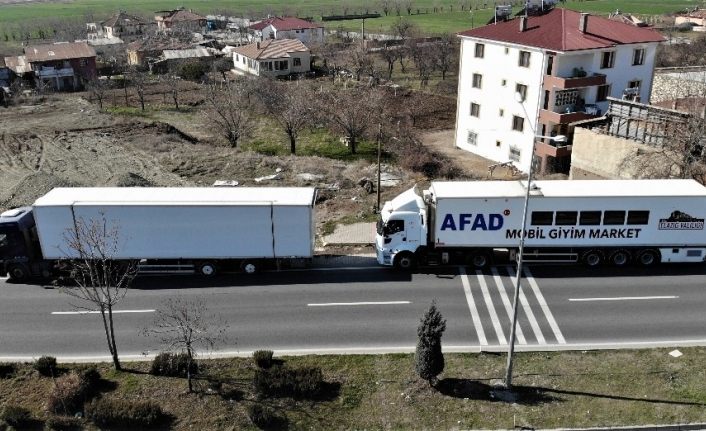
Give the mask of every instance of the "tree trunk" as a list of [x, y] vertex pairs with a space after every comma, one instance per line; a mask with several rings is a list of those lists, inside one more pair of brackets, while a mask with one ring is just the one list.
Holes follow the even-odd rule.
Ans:
[[296, 152], [296, 138], [294, 135], [294, 133], [288, 132], [288, 134], [290, 142], [290, 153], [294, 155]]
[[128, 99], [127, 82], [126, 78], [124, 76], [123, 81], [124, 94], [125, 102], [125, 106], [128, 107], [129, 105]]
[[351, 154], [356, 154], [356, 139], [355, 135], [351, 134], [350, 136], [349, 147], [350, 145]]
[[173, 93], [173, 98], [176, 110], [179, 111], [178, 95], [175, 91], [175, 93]]
[[141, 110], [144, 111], [145, 109], [144, 96], [140, 94], [139, 99], [140, 97]]
[[103, 322], [107, 341], [110, 354], [112, 358], [115, 370], [121, 370], [121, 365], [119, 361], [115, 339], [112, 315], [112, 309], [108, 306], [108, 315], [106, 319], [106, 311], [105, 307], [101, 307], [101, 315]]

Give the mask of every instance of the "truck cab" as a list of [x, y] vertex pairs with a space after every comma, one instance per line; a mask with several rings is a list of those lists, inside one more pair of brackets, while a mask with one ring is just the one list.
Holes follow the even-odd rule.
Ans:
[[24, 207], [6, 211], [0, 214], [0, 274], [8, 274], [11, 280], [20, 282], [26, 281], [31, 275], [43, 274], [42, 257], [31, 207]]
[[428, 229], [428, 223], [426, 207], [423, 200], [416, 186], [392, 200], [385, 203], [381, 211], [376, 230], [376, 251], [378, 263], [387, 266], [393, 265], [402, 269], [409, 269], [415, 265], [416, 261], [415, 255], [420, 247], [426, 246]]

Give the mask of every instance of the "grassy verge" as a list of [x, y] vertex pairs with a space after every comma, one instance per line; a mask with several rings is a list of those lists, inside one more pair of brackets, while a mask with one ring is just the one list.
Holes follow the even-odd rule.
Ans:
[[355, 215], [350, 214], [336, 220], [329, 220], [324, 223], [322, 229], [322, 235], [324, 236], [329, 235], [333, 233], [337, 225], [345, 225], [363, 222], [376, 222], [379, 216], [374, 213], [366, 213], [363, 217], [359, 217]]
[[[706, 422], [706, 392], [703, 364], [705, 348], [688, 348], [680, 358], [672, 358], [665, 349], [622, 351], [548, 353], [526, 353], [517, 356], [515, 382], [519, 397], [516, 404], [495, 400], [489, 394], [491, 381], [503, 375], [505, 356], [489, 354], [447, 354], [445, 371], [437, 389], [430, 388], [414, 376], [412, 354], [285, 357], [286, 366], [320, 366], [331, 390], [318, 400], [296, 400], [287, 398], [257, 399], [250, 388], [254, 367], [250, 358], [207, 361], [196, 394], [185, 394], [186, 383], [183, 379], [158, 377], [144, 373], [150, 368], [148, 363], [127, 364], [128, 372], [115, 372], [103, 367], [100, 372], [111, 384], [103, 396], [112, 398], [154, 400], [175, 417], [174, 429], [253, 429], [246, 414], [248, 406], [258, 403], [271, 407], [286, 417], [291, 429], [418, 429], [511, 428], [515, 425], [539, 428], [632, 425]], [[31, 410], [34, 417], [43, 421], [48, 417], [42, 408], [53, 382], [24, 366], [14, 374], [0, 381], [0, 399], [4, 405], [21, 405]]]
[[113, 106], [109, 106], [104, 108], [105, 112], [115, 115], [127, 116], [136, 117], [147, 118], [151, 117], [149, 109], [142, 111], [140, 107], [135, 107]]

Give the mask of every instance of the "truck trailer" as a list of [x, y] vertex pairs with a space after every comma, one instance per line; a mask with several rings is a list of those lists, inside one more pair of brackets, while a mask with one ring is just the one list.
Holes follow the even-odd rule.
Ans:
[[17, 281], [24, 281], [33, 276], [51, 277], [68, 260], [79, 258], [78, 252], [70, 243], [72, 234], [90, 222], [104, 222], [117, 233], [118, 245], [111, 254], [111, 260], [138, 261], [140, 272], [178, 271], [211, 276], [222, 270], [241, 270], [246, 273], [254, 273], [263, 266], [306, 263], [313, 256], [315, 241], [314, 208], [316, 188], [237, 188], [205, 187], [201, 188], [56, 188], [40, 198], [31, 206], [6, 211], [0, 215], [0, 272]]
[[532, 181], [525, 228], [521, 225], [527, 181], [432, 182], [430, 188], [420, 193], [416, 186], [384, 204], [377, 226], [376, 245], [377, 259], [380, 264], [408, 270], [418, 265], [466, 265], [477, 268], [483, 268], [493, 263], [516, 261], [521, 236], [525, 239], [523, 261], [528, 262], [581, 262], [592, 268], [607, 263], [618, 267], [633, 264], [649, 266], [662, 262], [706, 262], [706, 232], [703, 227], [706, 214], [706, 188], [694, 180], [598, 180]]

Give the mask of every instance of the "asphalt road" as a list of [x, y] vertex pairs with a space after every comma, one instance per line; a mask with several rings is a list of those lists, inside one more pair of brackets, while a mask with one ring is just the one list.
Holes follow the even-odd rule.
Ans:
[[[220, 347], [220, 353], [246, 355], [257, 349], [271, 349], [281, 354], [322, 353], [413, 352], [418, 321], [433, 299], [448, 322], [443, 339], [444, 351], [506, 351], [509, 335], [513, 268], [502, 265], [479, 273], [452, 268], [434, 273], [402, 274], [387, 268], [313, 270], [258, 274], [254, 276], [226, 275], [211, 280], [187, 276], [141, 277], [118, 308], [116, 319], [118, 345], [122, 356], [134, 358], [159, 351], [159, 340], [139, 335], [141, 329], [150, 326], [165, 297], [204, 298], [210, 312], [228, 321], [228, 342]], [[518, 350], [537, 350], [706, 345], [706, 266], [667, 265], [652, 269], [586, 269], [577, 266], [531, 267], [523, 286], [519, 313]], [[105, 338], [98, 314], [76, 314], [76, 300], [57, 289], [36, 285], [19, 285], [0, 280], [0, 360], [28, 359], [47, 353], [66, 360], [93, 360], [106, 355]]]

